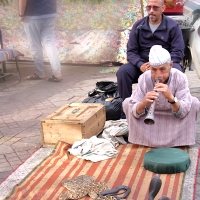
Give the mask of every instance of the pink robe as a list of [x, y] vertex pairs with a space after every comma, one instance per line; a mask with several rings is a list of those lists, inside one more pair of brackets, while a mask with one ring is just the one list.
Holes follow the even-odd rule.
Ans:
[[177, 97], [177, 98], [180, 103], [180, 115], [178, 119], [172, 111], [171, 106], [161, 93], [160, 93], [157, 101], [155, 107], [154, 118], [155, 124], [151, 125], [144, 124], [144, 120], [148, 111], [148, 109], [145, 115], [139, 117], [136, 112], [136, 107], [142, 100], [147, 92], [152, 91], [155, 85], [154, 81], [151, 77], [151, 73], [152, 72], [148, 71], [142, 74], [139, 78], [137, 87], [132, 96], [124, 100], [123, 105], [123, 109], [126, 115], [127, 120], [129, 129], [129, 142], [146, 146], [155, 147], [167, 147], [180, 146], [191, 145], [195, 144], [196, 130], [196, 123], [197, 115], [200, 110], [200, 104], [199, 100], [195, 97], [191, 96], [188, 85], [188, 81], [185, 74], [176, 69], [172, 68], [171, 70], [169, 79], [167, 84], [169, 88], [173, 95]]

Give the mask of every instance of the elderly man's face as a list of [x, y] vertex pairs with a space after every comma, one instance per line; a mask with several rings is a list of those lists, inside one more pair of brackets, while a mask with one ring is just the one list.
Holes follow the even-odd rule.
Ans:
[[165, 9], [165, 5], [162, 5], [162, 1], [160, 0], [148, 0], [148, 2], [146, 8], [146, 9], [148, 13], [150, 23], [155, 24], [161, 23], [160, 22], [162, 19], [162, 13]]
[[173, 64], [173, 62], [170, 62], [170, 64], [166, 63], [162, 65], [156, 66], [151, 66], [151, 75], [153, 79], [159, 79], [160, 81], [160, 83], [166, 83], [169, 77], [170, 71]]

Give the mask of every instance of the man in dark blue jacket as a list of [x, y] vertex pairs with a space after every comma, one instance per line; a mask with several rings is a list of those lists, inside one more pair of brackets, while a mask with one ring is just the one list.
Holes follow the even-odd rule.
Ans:
[[[178, 23], [172, 19], [164, 15], [163, 13], [165, 9], [164, 0], [148, 0], [146, 8], [148, 15], [135, 23], [132, 28], [127, 46], [127, 57], [128, 63], [121, 66], [117, 73], [117, 78], [119, 93], [122, 99], [124, 99], [131, 96], [132, 92], [132, 84], [138, 82], [138, 79], [141, 74], [150, 68], [148, 60], [149, 60], [149, 51], [153, 45], [160, 45], [164, 48], [170, 52], [171, 57], [173, 61], [173, 68], [176, 68], [182, 71], [182, 67], [180, 64], [184, 56], [184, 50], [185, 46], [182, 34], [180, 27]], [[122, 114], [122, 118], [126, 118], [123, 112]]]
[[23, 23], [25, 31], [29, 41], [32, 55], [33, 55], [35, 68], [35, 73], [27, 77], [28, 80], [39, 80], [45, 78], [45, 74], [43, 64], [43, 52], [42, 43], [44, 46], [51, 65], [53, 75], [48, 80], [53, 82], [57, 82], [62, 79], [60, 62], [57, 48], [56, 48], [54, 31], [56, 12], [56, 0], [19, 0], [19, 15], [20, 19]]

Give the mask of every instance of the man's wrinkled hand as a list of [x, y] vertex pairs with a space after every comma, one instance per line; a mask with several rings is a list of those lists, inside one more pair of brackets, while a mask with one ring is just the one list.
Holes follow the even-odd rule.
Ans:
[[152, 91], [147, 93], [146, 94], [143, 100], [143, 104], [146, 106], [151, 103], [158, 98], [158, 93], [156, 91]]
[[148, 70], [150, 70], [150, 66], [149, 62], [142, 64], [140, 68], [140, 69], [143, 73]]
[[165, 98], [168, 99], [172, 96], [173, 96], [167, 84], [161, 83], [157, 83], [154, 88], [154, 91], [162, 93]]

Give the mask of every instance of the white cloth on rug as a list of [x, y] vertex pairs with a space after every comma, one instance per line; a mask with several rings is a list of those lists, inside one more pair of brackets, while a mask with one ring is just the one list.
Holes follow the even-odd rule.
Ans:
[[103, 160], [105, 160], [109, 158], [115, 157], [118, 152], [115, 148], [115, 147], [112, 141], [107, 139], [99, 138], [95, 137], [97, 136], [93, 136], [89, 139], [83, 139], [80, 141], [76, 141], [68, 151], [75, 156], [83, 159], [90, 160], [93, 162], [97, 162]]
[[128, 143], [124, 140], [123, 135], [127, 135], [128, 133], [128, 124], [126, 119], [121, 119], [119, 120], [109, 120], [105, 122], [104, 129], [102, 134], [102, 138], [108, 139], [112, 140], [116, 148], [119, 144], [126, 144]]

